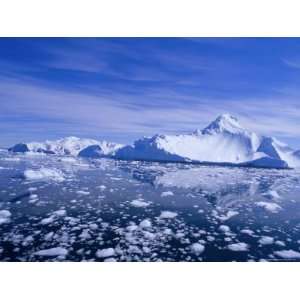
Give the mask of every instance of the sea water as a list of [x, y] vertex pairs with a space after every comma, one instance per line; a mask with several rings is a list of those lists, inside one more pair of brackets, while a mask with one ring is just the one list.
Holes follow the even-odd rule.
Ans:
[[284, 170], [222, 167], [177, 164], [173, 163], [127, 162], [107, 159], [91, 160], [50, 155], [15, 155], [2, 151], [0, 155], [0, 261], [288, 261], [300, 261], [300, 170]]

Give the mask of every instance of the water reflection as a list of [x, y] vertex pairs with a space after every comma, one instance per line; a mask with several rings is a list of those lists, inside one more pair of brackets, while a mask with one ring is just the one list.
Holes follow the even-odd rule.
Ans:
[[120, 170], [131, 173], [132, 177], [137, 180], [144, 183], [148, 183], [156, 187], [160, 187], [183, 190], [192, 191], [194, 195], [205, 198], [212, 204], [219, 208], [232, 208], [239, 205], [242, 202], [247, 201], [247, 203], [255, 201], [279, 201], [289, 196], [290, 193], [294, 193], [300, 189], [300, 174], [299, 170], [273, 170], [263, 169], [241, 168], [197, 166], [184, 165], [180, 164], [154, 164], [140, 163], [130, 165], [125, 167], [121, 165]]
[[[0, 210], [2, 217], [0, 227], [0, 260], [34, 261], [41, 260], [99, 260], [114, 259], [120, 261], [217, 261], [279, 259], [275, 253], [284, 249], [299, 251], [300, 215], [300, 173], [296, 170], [275, 170], [168, 164], [115, 161], [106, 159], [92, 160], [51, 156], [7, 156], [0, 157]], [[59, 171], [65, 180], [57, 181], [50, 177], [31, 180], [23, 176], [26, 170], [38, 170], [42, 168]], [[40, 251], [59, 248], [58, 253], [67, 253], [60, 256], [37, 256]], [[108, 258], [97, 255], [103, 248], [114, 254]], [[270, 236], [262, 241], [273, 241], [272, 244], [262, 246], [259, 241], [266, 236]], [[204, 249], [201, 254], [194, 249]]]

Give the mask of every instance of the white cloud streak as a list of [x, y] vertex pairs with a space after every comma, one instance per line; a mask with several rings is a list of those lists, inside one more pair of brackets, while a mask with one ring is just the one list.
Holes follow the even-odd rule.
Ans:
[[[119, 140], [130, 140], [139, 136], [160, 133], [176, 133], [185, 132], [204, 127], [218, 115], [224, 112], [228, 112], [240, 118], [242, 124], [251, 129], [260, 133], [280, 137], [291, 137], [300, 140], [300, 104], [298, 100], [284, 98], [244, 99], [240, 101], [233, 99], [224, 101], [220, 99], [208, 99], [191, 96], [187, 97], [177, 91], [170, 94], [168, 90], [161, 90], [158, 96], [157, 91], [149, 91], [144, 95], [113, 94], [91, 95], [87, 93], [43, 87], [38, 84], [8, 80], [0, 80], [0, 118], [5, 125], [1, 126], [10, 134], [15, 130], [26, 139], [35, 133], [34, 128], [39, 128], [37, 132], [44, 131], [45, 138], [54, 132], [58, 135], [78, 134], [88, 136], [112, 136]], [[159, 105], [148, 106], [143, 104], [146, 100], [151, 101], [151, 99], [163, 102], [165, 106]], [[140, 97], [144, 97], [142, 103], [138, 102]], [[6, 133], [2, 131], [2, 136], [5, 140]]]

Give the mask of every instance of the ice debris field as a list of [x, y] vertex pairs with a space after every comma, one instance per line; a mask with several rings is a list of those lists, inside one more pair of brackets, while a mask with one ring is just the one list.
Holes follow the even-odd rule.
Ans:
[[1, 150], [0, 158], [0, 261], [103, 261], [107, 262], [120, 261], [300, 261], [300, 172], [297, 168], [291, 169], [262, 169], [243, 167], [193, 165], [189, 164], [131, 161], [102, 158], [87, 158], [65, 153], [50, 155], [41, 152], [20, 154]]

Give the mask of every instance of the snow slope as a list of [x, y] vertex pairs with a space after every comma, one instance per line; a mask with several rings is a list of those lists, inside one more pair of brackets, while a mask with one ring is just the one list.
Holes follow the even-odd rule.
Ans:
[[224, 163], [264, 167], [274, 167], [282, 168], [296, 166], [300, 161], [289, 147], [272, 138], [261, 136], [242, 127], [236, 118], [224, 113], [203, 130], [197, 130], [191, 134], [177, 135], [156, 135], [150, 138], [145, 138], [135, 141], [134, 145], [123, 147], [117, 151], [115, 157], [120, 159], [135, 160], [174, 161], [187, 161], [211, 163]]
[[104, 153], [109, 153], [111, 149], [115, 150], [115, 147], [120, 147], [120, 145], [110, 143], [103, 141], [103, 142], [91, 139], [80, 138], [76, 137], [67, 137], [62, 139], [52, 141], [38, 142], [33, 142], [24, 144], [24, 143], [17, 144], [9, 149], [10, 151], [15, 152], [36, 152], [48, 154], [66, 155], [70, 155], [77, 156], [81, 150], [93, 145], [99, 145]]

